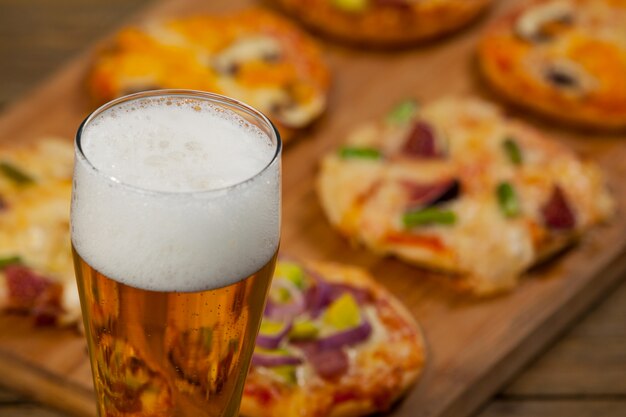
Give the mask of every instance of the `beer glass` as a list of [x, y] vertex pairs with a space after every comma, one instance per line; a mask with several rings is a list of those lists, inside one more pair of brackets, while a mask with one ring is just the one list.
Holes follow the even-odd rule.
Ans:
[[235, 100], [213, 94], [180, 90], [162, 90], [135, 94], [112, 101], [95, 111], [81, 124], [76, 137], [71, 216], [72, 247], [99, 415], [103, 417], [194, 416], [236, 416], [274, 267], [280, 232], [280, 138], [270, 121], [259, 112]]

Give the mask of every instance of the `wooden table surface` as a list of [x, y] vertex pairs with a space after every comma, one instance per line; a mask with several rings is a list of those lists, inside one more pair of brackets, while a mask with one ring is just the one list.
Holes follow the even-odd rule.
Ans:
[[[547, 351], [512, 381], [478, 413], [477, 417], [562, 417], [604, 416], [609, 417], [626, 416], [626, 281], [566, 333]], [[150, 4], [153, 0], [0, 0], [0, 104], [0, 110], [20, 98], [52, 72], [61, 67], [63, 63], [109, 31], [121, 24], [127, 16]], [[63, 414], [29, 400], [0, 386], [0, 416], [68, 417]]]

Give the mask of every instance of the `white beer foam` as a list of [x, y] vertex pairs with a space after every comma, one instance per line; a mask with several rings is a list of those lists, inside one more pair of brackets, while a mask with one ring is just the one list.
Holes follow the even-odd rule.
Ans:
[[82, 258], [101, 273], [122, 283], [147, 290], [188, 292], [222, 287], [236, 282], [259, 270], [275, 252], [278, 246], [280, 223], [280, 160], [271, 162], [277, 148], [267, 135], [232, 112], [187, 99], [173, 97], [169, 100], [142, 99], [125, 103], [96, 116], [82, 132], [81, 145], [84, 156], [76, 152], [71, 222], [73, 245]]

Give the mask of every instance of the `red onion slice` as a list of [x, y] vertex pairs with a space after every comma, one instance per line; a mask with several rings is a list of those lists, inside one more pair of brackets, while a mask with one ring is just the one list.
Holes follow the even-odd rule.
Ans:
[[272, 284], [272, 288], [283, 288], [289, 290], [291, 301], [284, 303], [277, 302], [268, 297], [264, 314], [267, 317], [274, 320], [283, 321], [289, 321], [306, 310], [306, 306], [305, 297], [301, 291], [292, 283], [285, 279], [275, 279]]
[[317, 345], [320, 350], [327, 350], [338, 349], [347, 346], [351, 346], [359, 343], [369, 338], [371, 334], [372, 330], [371, 324], [367, 320], [363, 319], [360, 325], [356, 327], [332, 334], [317, 341]]
[[278, 348], [280, 344], [284, 337], [288, 334], [292, 327], [292, 323], [290, 322], [288, 323], [284, 323], [282, 329], [278, 332], [274, 334], [268, 334], [259, 332], [256, 341], [256, 345], [263, 348], [268, 349], [274, 349]]
[[355, 299], [359, 305], [361, 305], [373, 302], [373, 295], [366, 289], [343, 284], [331, 284], [324, 280], [313, 272], [310, 272], [310, 276], [315, 280], [315, 285], [310, 287], [305, 296], [307, 308], [312, 318], [316, 318], [334, 301], [346, 292], [350, 293]]
[[306, 303], [306, 307], [312, 318], [317, 318], [328, 304], [332, 301], [332, 288], [329, 283], [328, 283], [315, 272], [308, 270], [307, 273], [314, 280], [315, 285], [309, 287], [305, 295]]
[[288, 355], [270, 354], [265, 354], [254, 351], [252, 358], [252, 365], [255, 366], [271, 367], [286, 366], [291, 365], [293, 366], [302, 364], [302, 359], [295, 356]]
[[569, 230], [575, 227], [576, 223], [575, 215], [571, 207], [563, 190], [556, 184], [549, 199], [541, 209], [544, 222], [549, 228], [557, 230]]

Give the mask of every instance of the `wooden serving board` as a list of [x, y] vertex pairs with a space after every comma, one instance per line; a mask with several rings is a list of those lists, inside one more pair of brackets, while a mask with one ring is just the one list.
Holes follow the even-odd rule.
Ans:
[[[598, 298], [617, 283], [626, 271], [626, 220], [619, 215], [611, 225], [595, 229], [580, 245], [547, 265], [530, 272], [516, 291], [508, 295], [482, 300], [469, 299], [441, 284], [446, 278], [405, 265], [396, 260], [380, 258], [361, 248], [355, 248], [331, 229], [324, 217], [313, 188], [318, 158], [338, 144], [351, 126], [382, 115], [396, 102], [411, 95], [426, 101], [448, 94], [475, 94], [490, 98], [474, 69], [474, 47], [483, 25], [517, 2], [502, 0], [485, 17], [460, 33], [424, 47], [390, 52], [357, 50], [326, 44], [327, 57], [334, 73], [334, 84], [328, 112], [305, 137], [286, 147], [284, 154], [284, 215], [282, 249], [296, 256], [352, 263], [368, 269], [408, 307], [422, 324], [428, 345], [427, 365], [419, 382], [388, 415], [396, 417], [436, 417], [469, 415]], [[84, 339], [72, 330], [34, 329], [29, 321], [16, 317], [0, 316], [0, 382], [78, 416], [95, 416], [91, 377]], [[4, 113], [0, 121], [0, 140], [22, 142], [50, 135], [72, 138], [80, 122], [92, 109], [84, 91], [83, 78], [92, 57], [91, 51], [70, 64], [22, 101]], [[626, 183], [620, 181], [626, 173], [626, 146], [623, 141], [626, 137], [597, 135], [556, 128], [522, 114], [518, 114], [565, 141], [581, 153], [601, 164], [607, 172], [620, 207], [626, 207]], [[160, 3], [137, 19], [187, 14], [192, 12], [232, 10], [251, 4], [251, 0], [208, 1], [174, 0]]]

